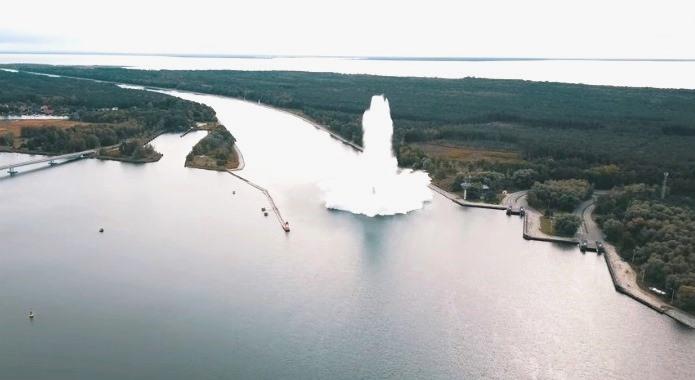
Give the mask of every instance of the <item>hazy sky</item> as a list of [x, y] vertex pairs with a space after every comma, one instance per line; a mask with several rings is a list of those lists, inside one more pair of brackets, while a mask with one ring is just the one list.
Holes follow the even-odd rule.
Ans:
[[695, 0], [588, 0], [574, 1], [552, 0], [400, 1], [355, 0], [345, 1], [288, 0], [284, 1], [258, 0], [244, 2], [200, 0], [186, 2], [133, 0], [105, 1], [70, 0], [41, 0], [37, 1], [4, 1], [0, 8], [0, 51], [88, 51], [154, 53], [281, 54], [319, 55], [521, 57], [644, 58], [695, 58]]

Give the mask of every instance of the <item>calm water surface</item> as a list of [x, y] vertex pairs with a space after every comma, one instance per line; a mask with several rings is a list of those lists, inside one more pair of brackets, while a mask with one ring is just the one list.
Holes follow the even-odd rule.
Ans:
[[[438, 196], [423, 209], [404, 216], [369, 218], [324, 209], [318, 184], [354, 162], [355, 153], [294, 116], [252, 104], [218, 97], [178, 93], [182, 97], [210, 104], [238, 140], [248, 166], [240, 173], [270, 189], [293, 231], [286, 235], [272, 216], [264, 217], [259, 209], [268, 205], [262, 194], [228, 174], [184, 168], [185, 156], [204, 133], [159, 136], [153, 143], [164, 156], [159, 163], [142, 165], [86, 160], [0, 179], [0, 379], [26, 379], [428, 378], [539, 378], [692, 379], [695, 372], [695, 333], [614, 291], [603, 258], [554, 245], [521, 239], [521, 220], [499, 212], [461, 208]], [[19, 159], [17, 155], [0, 154], [0, 163]], [[25, 315], [30, 308], [38, 315], [32, 322]]]

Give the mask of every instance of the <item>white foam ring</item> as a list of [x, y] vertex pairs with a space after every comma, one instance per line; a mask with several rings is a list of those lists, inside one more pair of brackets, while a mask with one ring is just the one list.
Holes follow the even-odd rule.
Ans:
[[399, 169], [392, 148], [393, 123], [391, 118], [388, 100], [382, 95], [372, 97], [369, 109], [365, 111], [362, 122], [364, 151], [357, 160], [358, 164], [339, 178], [322, 183], [321, 187], [324, 193], [326, 207], [369, 216], [403, 214], [422, 208], [424, 204], [432, 199], [432, 194], [428, 186], [431, 180], [426, 172], [407, 169]]

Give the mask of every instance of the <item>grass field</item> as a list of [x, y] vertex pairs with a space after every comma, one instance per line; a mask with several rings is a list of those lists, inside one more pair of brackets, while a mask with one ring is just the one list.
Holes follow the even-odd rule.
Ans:
[[73, 127], [89, 126], [93, 124], [69, 120], [0, 120], [0, 134], [11, 133], [14, 137], [19, 138], [21, 135], [21, 128], [55, 127], [61, 129], [65, 129]]
[[429, 156], [438, 158], [466, 162], [475, 162], [484, 160], [489, 162], [500, 163], [518, 163], [522, 161], [520, 154], [512, 151], [490, 150], [443, 143], [432, 142], [434, 143], [414, 143], [412, 145], [420, 149]]
[[540, 229], [544, 234], [552, 236], [555, 236], [555, 233], [551, 219], [545, 216], [541, 216], [540, 221]]

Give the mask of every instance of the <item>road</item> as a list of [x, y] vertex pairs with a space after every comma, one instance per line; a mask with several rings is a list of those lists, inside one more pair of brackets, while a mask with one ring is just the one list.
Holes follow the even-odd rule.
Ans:
[[506, 206], [519, 207], [528, 207], [525, 199], [528, 192], [528, 190], [519, 191], [507, 194], [503, 199], [501, 203]]
[[91, 154], [95, 154], [97, 151], [97, 149], [93, 149], [89, 150], [57, 156], [51, 156], [20, 162], [0, 166], [0, 171], [3, 171], [9, 169], [41, 163], [45, 162], [82, 157]]
[[[580, 218], [581, 222], [580, 230], [578, 232], [581, 238], [589, 240], [589, 241], [604, 240], [604, 235], [597, 223], [593, 220], [592, 216], [595, 206], [596, 196], [607, 193], [604, 191], [595, 191], [593, 196], [576, 207], [573, 213]], [[501, 203], [507, 206], [511, 206], [515, 208], [523, 207], [532, 212], [538, 212], [529, 206], [527, 201], [528, 189], [507, 194], [503, 199]]]
[[593, 219], [592, 216], [595, 206], [596, 197], [606, 193], [606, 191], [595, 191], [591, 198], [583, 202], [578, 206], [575, 209], [573, 213], [581, 219], [582, 223], [579, 232], [581, 237], [589, 241], [603, 241], [605, 237], [602, 231], [598, 225]]

